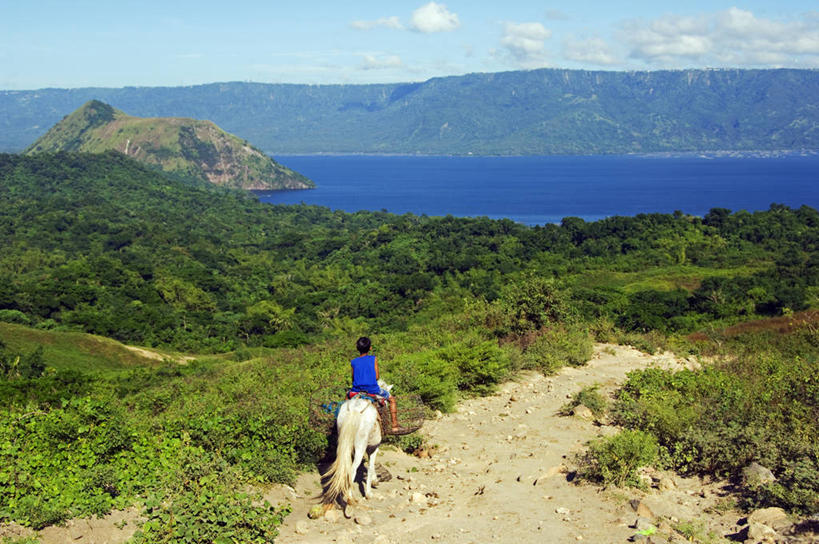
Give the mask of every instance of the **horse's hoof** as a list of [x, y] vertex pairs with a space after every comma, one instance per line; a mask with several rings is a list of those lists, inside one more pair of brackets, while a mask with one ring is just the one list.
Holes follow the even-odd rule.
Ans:
[[345, 517], [345, 518], [350, 519], [352, 516], [352, 509], [350, 504], [349, 503], [344, 505], [343, 513]]

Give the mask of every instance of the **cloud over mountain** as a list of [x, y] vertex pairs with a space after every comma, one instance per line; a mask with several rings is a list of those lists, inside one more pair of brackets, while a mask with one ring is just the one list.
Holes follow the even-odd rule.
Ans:
[[411, 28], [419, 32], [426, 33], [445, 32], [454, 30], [460, 26], [460, 21], [457, 14], [449, 11], [445, 5], [434, 2], [430, 2], [415, 10], [412, 15], [411, 24]]
[[780, 21], [758, 17], [749, 11], [733, 7], [724, 11], [696, 16], [669, 15], [649, 21], [631, 19], [622, 25], [620, 37], [629, 49], [629, 56], [653, 66], [675, 66], [692, 62], [714, 66], [734, 65], [739, 66], [772, 66], [802, 64], [813, 67], [819, 64], [819, 21], [816, 15], [808, 15], [804, 20]]
[[532, 67], [543, 66], [546, 60], [545, 41], [551, 37], [551, 31], [538, 22], [528, 22], [520, 23], [506, 22], [504, 26], [504, 34], [501, 40], [501, 45], [505, 51], [520, 63], [524, 67]]

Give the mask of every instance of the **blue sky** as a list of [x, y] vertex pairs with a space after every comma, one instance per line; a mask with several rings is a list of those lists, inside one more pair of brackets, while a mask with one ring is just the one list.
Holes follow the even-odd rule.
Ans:
[[223, 81], [247, 81], [289, 83], [367, 83], [418, 81], [439, 76], [548, 67], [617, 70], [644, 70], [716, 67], [776, 67], [819, 68], [819, 11], [815, 2], [798, 0], [726, 2], [720, 0], [677, 2], [634, 0], [627, 2], [580, 0], [561, 2], [510, 0], [504, 2], [446, 1], [311, 1], [295, 2], [236, 0], [231, 2], [130, 0], [3, 0], [0, 4], [0, 89], [34, 89], [47, 87], [122, 86], [178, 86]]

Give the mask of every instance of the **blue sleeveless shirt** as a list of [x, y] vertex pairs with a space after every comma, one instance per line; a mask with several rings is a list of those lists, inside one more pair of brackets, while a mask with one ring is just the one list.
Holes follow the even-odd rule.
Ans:
[[377, 382], [375, 367], [375, 355], [363, 355], [352, 360], [351, 361], [353, 372], [353, 378], [352, 391], [366, 392], [372, 394], [381, 395], [382, 391]]

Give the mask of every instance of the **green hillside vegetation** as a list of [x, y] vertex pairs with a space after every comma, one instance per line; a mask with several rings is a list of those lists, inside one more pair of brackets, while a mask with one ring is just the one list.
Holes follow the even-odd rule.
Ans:
[[245, 141], [225, 132], [211, 122], [180, 118], [144, 118], [132, 117], [97, 100], [91, 100], [64, 118], [25, 150], [26, 154], [65, 151], [100, 153], [110, 150], [116, 150], [142, 163], [154, 166], [182, 177], [205, 181], [222, 186], [249, 190], [304, 189], [315, 186], [308, 178], [281, 165]]
[[359, 85], [294, 85], [233, 82], [181, 87], [104, 89], [98, 88], [0, 92], [0, 150], [16, 151], [27, 147], [53, 124], [88, 100], [99, 99], [138, 116], [149, 117], [187, 117], [209, 120], [272, 153], [315, 153], [530, 154], [585, 154], [739, 150], [819, 150], [819, 72], [815, 70], [694, 70], [623, 72], [541, 69], [437, 78], [415, 83]]
[[[161, 363], [163, 356], [148, 357], [126, 347], [122, 344], [109, 338], [77, 332], [61, 331], [52, 331], [32, 328], [22, 325], [0, 321], [0, 341], [12, 352], [30, 354], [40, 348], [42, 360], [46, 366], [59, 370], [72, 370], [91, 371], [120, 369]], [[0, 311], [0, 319], [14, 319], [10, 312]], [[167, 359], [172, 360], [174, 355], [168, 354]]]
[[[550, 373], [567, 364], [582, 365], [590, 357], [593, 340], [634, 344], [645, 351], [672, 348], [683, 354], [706, 355], [713, 361], [700, 371], [635, 373], [618, 395], [613, 417], [633, 431], [610, 447], [600, 446], [589, 475], [622, 474], [623, 458], [605, 452], [635, 452], [661, 467], [736, 478], [751, 459], [766, 464], [777, 474], [777, 483], [743, 491], [746, 504], [781, 505], [799, 514], [819, 508], [819, 377], [819, 336], [815, 314], [803, 311], [819, 306], [819, 211], [775, 205], [759, 213], [713, 209], [703, 218], [678, 213], [614, 217], [592, 223], [566, 217], [561, 224], [530, 228], [505, 220], [339, 212], [312, 206], [270, 206], [243, 192], [181, 183], [113, 151], [99, 154], [0, 155], [0, 321], [11, 323], [0, 330], [0, 518], [38, 527], [139, 502], [147, 519], [137, 542], [196, 542], [226, 535], [243, 542], [269, 542], [284, 514], [254, 499], [247, 486], [289, 481], [327, 451], [327, 438], [309, 424], [307, 405], [314, 390], [346, 385], [353, 342], [362, 333], [373, 337], [385, 377], [402, 394], [418, 394], [431, 409], [450, 410], [461, 396], [490, 393], [498, 382], [525, 368]], [[79, 362], [61, 365], [48, 362], [48, 338], [66, 338], [80, 346], [88, 337], [78, 333], [92, 333], [134, 345], [201, 354], [188, 364]]]

